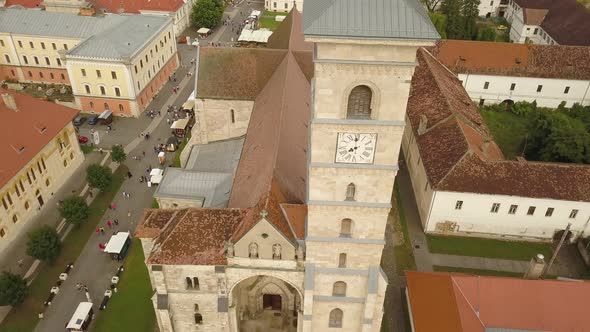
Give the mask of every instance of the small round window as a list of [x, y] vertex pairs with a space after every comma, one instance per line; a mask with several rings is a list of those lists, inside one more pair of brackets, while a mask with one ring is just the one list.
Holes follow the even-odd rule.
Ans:
[[268, 238], [269, 235], [267, 233], [263, 233], [262, 232], [261, 237], [265, 239]]

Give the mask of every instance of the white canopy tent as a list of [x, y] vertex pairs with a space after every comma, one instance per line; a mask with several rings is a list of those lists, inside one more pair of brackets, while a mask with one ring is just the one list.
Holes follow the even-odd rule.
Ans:
[[173, 122], [170, 128], [173, 129], [185, 129], [188, 123], [188, 118], [182, 118], [184, 119], [180, 119]]
[[130, 233], [128, 232], [119, 232], [115, 235], [113, 235], [107, 244], [105, 250], [104, 248], [104, 252], [111, 254], [119, 254], [125, 245], [126, 242], [130, 235]]
[[270, 36], [271, 36], [273, 32], [267, 29], [249, 30], [251, 29], [243, 29], [238, 39], [238, 41], [250, 42], [267, 43]]
[[253, 10], [249, 16], [249, 17], [258, 19], [261, 15], [261, 11], [257, 10]]
[[154, 168], [150, 173], [150, 182], [153, 184], [159, 184], [162, 180], [164, 171], [163, 170], [158, 168]]
[[199, 34], [206, 34], [210, 32], [210, 29], [202, 27], [203, 28], [201, 28], [196, 32]]

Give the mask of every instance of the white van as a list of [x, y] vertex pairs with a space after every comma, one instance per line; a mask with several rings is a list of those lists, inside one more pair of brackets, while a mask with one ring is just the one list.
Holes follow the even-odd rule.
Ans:
[[69, 322], [66, 326], [66, 331], [77, 332], [81, 332], [86, 331], [92, 320], [94, 315], [92, 307], [94, 305], [90, 302], [81, 302], [77, 308]]

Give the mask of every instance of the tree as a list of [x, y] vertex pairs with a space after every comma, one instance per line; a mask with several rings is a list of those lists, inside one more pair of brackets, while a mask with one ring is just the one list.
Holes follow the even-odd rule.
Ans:
[[87, 174], [86, 178], [89, 185], [91, 187], [99, 189], [101, 191], [105, 191], [112, 181], [113, 177], [111, 169], [105, 166], [102, 166], [98, 164], [91, 164], [87, 169]]
[[424, 5], [427, 7], [428, 11], [432, 13], [433, 12], [435, 11], [441, 2], [443, 0], [423, 0]]
[[442, 0], [441, 11], [446, 15], [447, 19], [447, 23], [446, 32], [447, 38], [452, 39], [464, 39], [464, 29], [463, 18], [461, 14], [462, 6], [462, 0]]
[[26, 246], [26, 250], [27, 254], [37, 259], [44, 261], [52, 261], [59, 255], [61, 248], [61, 242], [58, 234], [55, 229], [47, 225], [44, 225], [28, 233], [28, 240]]
[[446, 39], [447, 37], [446, 32], [447, 22], [447, 18], [443, 13], [439, 12], [429, 12], [429, 15], [431, 20], [437, 31], [441, 37], [441, 39]]
[[123, 147], [120, 145], [113, 145], [111, 153], [111, 157], [113, 161], [119, 163], [119, 164], [126, 160], [126, 154]]
[[59, 209], [61, 216], [66, 219], [66, 221], [77, 226], [83, 222], [87, 221], [89, 214], [89, 208], [84, 198], [77, 196], [72, 196], [65, 199]]
[[0, 306], [10, 305], [13, 306], [17, 305], [23, 302], [27, 292], [27, 284], [26, 280], [19, 275], [10, 272], [4, 271], [0, 275]]
[[496, 39], [496, 33], [495, 28], [488, 26], [482, 27], [484, 28], [479, 29], [477, 39], [479, 41], [495, 41]]
[[215, 27], [220, 24], [223, 15], [224, 9], [224, 5], [222, 1], [212, 0], [198, 0], [193, 7], [192, 12], [190, 17], [191, 23], [194, 27], [199, 28], [203, 27], [211, 29]]
[[461, 14], [463, 21], [464, 26], [463, 35], [464, 39], [475, 39], [477, 35], [478, 28], [476, 22], [479, 12], [478, 7], [480, 3], [480, 0], [464, 0], [461, 9]]

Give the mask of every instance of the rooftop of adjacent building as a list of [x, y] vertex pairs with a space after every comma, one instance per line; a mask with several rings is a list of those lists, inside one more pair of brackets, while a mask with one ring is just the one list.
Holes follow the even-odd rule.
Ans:
[[459, 274], [418, 272], [406, 272], [407, 288], [413, 325], [416, 332], [447, 331], [483, 332], [488, 331], [581, 331], [586, 330], [590, 323], [590, 317], [585, 313], [586, 308], [585, 304], [590, 293], [590, 283], [574, 281], [540, 280], [528, 280], [516, 278], [490, 277]]
[[[114, 13], [118, 14], [127, 13], [138, 14], [141, 10], [160, 11], [167, 11], [172, 12], [177, 10], [186, 2], [182, 0], [127, 0], [123, 1], [101, 0], [87, 0], [87, 2], [94, 6], [97, 9], [105, 13]], [[27, 8], [44, 8], [43, 0], [6, 0], [5, 7], [16, 6], [21, 6]]]
[[115, 15], [93, 16], [81, 16], [76, 14], [11, 8], [0, 8], [0, 32], [9, 33], [16, 35], [77, 39], [81, 41], [77, 46], [67, 51], [67, 56], [78, 57], [116, 59], [132, 57], [161, 29], [171, 22], [171, 18], [162, 16], [150, 15]]
[[0, 165], [0, 189], [7, 183], [30, 161], [70, 123], [79, 111], [57, 104], [7, 90], [0, 89], [0, 136], [0, 154], [2, 158]]
[[498, 146], [494, 141], [483, 119], [457, 77], [425, 49], [419, 49], [418, 54], [418, 65], [412, 79], [407, 111], [429, 183], [434, 190], [540, 198], [590, 202], [590, 165], [517, 161], [505, 160]]
[[557, 43], [564, 45], [571, 45], [590, 46], [590, 12], [581, 4], [574, 0], [514, 0], [523, 9], [525, 24], [537, 25], [541, 26]]
[[545, 45], [505, 43], [454, 40], [440, 40], [430, 52], [444, 65], [456, 73], [466, 73], [547, 78], [573, 79], [580, 80], [590, 80], [590, 62], [586, 60], [590, 58], [590, 47], [580, 46]]

